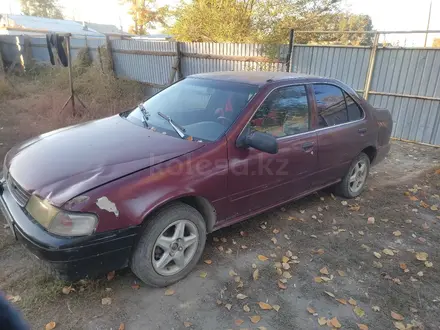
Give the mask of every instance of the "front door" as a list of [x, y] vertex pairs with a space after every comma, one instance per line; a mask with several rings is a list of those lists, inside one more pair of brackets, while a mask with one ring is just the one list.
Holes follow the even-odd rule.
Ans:
[[258, 130], [272, 135], [277, 138], [279, 152], [273, 155], [251, 148], [245, 149], [236, 147], [236, 141], [228, 141], [228, 156], [229, 166], [228, 183], [229, 201], [231, 209], [230, 217], [234, 217], [247, 214], [257, 210], [267, 208], [276, 204], [293, 198], [310, 189], [311, 185], [311, 177], [317, 167], [317, 134], [310, 130], [310, 118], [309, 99], [305, 85], [291, 85], [277, 88], [271, 92], [255, 113], [248, 125], [250, 130]]

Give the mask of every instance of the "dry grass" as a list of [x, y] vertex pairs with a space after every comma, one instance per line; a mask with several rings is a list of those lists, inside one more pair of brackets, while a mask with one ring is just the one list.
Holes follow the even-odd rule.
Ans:
[[112, 74], [103, 72], [99, 66], [91, 65], [87, 58], [88, 54], [84, 53], [80, 60], [76, 61], [73, 68], [74, 88], [76, 94], [87, 107], [83, 108], [75, 98], [76, 116], [69, 103], [63, 111], [62, 106], [69, 96], [69, 81], [67, 68], [53, 67], [37, 67], [25, 75], [9, 77], [12, 84], [0, 81], [0, 100], [8, 101], [12, 107], [16, 107], [20, 114], [20, 129], [32, 135], [39, 134], [46, 131], [86, 121], [105, 117], [118, 113], [135, 105], [144, 98], [143, 86], [138, 82], [115, 78]]

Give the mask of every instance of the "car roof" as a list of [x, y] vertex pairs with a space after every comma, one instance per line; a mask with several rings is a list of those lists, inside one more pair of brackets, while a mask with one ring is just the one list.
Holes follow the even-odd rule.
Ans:
[[190, 75], [189, 78], [209, 79], [216, 80], [229, 81], [257, 85], [261, 86], [271, 82], [286, 80], [312, 79], [315, 80], [328, 80], [328, 78], [304, 74], [285, 72], [274, 72], [252, 71], [225, 71], [221, 72], [215, 72], [205, 73]]

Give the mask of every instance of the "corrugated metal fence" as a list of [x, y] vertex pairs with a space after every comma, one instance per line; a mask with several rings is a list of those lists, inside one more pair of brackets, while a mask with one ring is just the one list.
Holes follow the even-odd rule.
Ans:
[[428, 48], [378, 48], [373, 65], [370, 57], [372, 51], [371, 47], [321, 46], [294, 45], [291, 71], [335, 78], [344, 82], [356, 89], [360, 94], [364, 94], [367, 82], [367, 73], [370, 66], [374, 65], [368, 95], [368, 101], [374, 106], [390, 109], [394, 122], [393, 137], [431, 144], [440, 145], [440, 49]]
[[[290, 71], [330, 77], [338, 79], [346, 83], [368, 98], [369, 102], [375, 106], [388, 108], [392, 112], [394, 123], [393, 137], [432, 144], [440, 145], [440, 49], [420, 48], [379, 48], [373, 53], [373, 47], [345, 46], [294, 45], [292, 55]], [[288, 45], [269, 46], [254, 44], [157, 42], [132, 40], [111, 40], [113, 65], [116, 76], [140, 81], [150, 86], [149, 93], [151, 96], [178, 79], [195, 73], [232, 70], [237, 71], [286, 71]], [[24, 37], [0, 36], [0, 49], [5, 60], [11, 62], [20, 54], [17, 43], [22, 46], [24, 42]], [[99, 61], [98, 47], [105, 45], [105, 39], [93, 38], [83, 39], [71, 38], [72, 56], [75, 57], [80, 48], [87, 47], [93, 59]], [[29, 38], [34, 61], [49, 62], [45, 38]], [[373, 72], [369, 80], [369, 70]]]

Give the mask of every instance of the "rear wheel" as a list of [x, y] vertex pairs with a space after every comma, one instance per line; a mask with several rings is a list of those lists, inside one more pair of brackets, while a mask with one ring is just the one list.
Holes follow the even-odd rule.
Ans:
[[363, 191], [365, 189], [367, 177], [368, 177], [370, 166], [370, 159], [366, 154], [362, 152], [353, 161], [347, 173], [344, 177], [342, 181], [336, 186], [336, 192], [340, 195], [347, 198], [354, 198], [360, 195]]
[[206, 226], [203, 218], [197, 210], [186, 204], [178, 202], [165, 207], [161, 210], [151, 219], [147, 223], [133, 253], [131, 260], [131, 270], [143, 281], [149, 285], [159, 287], [167, 286], [185, 277], [197, 263], [200, 258], [204, 248], [206, 239]]

